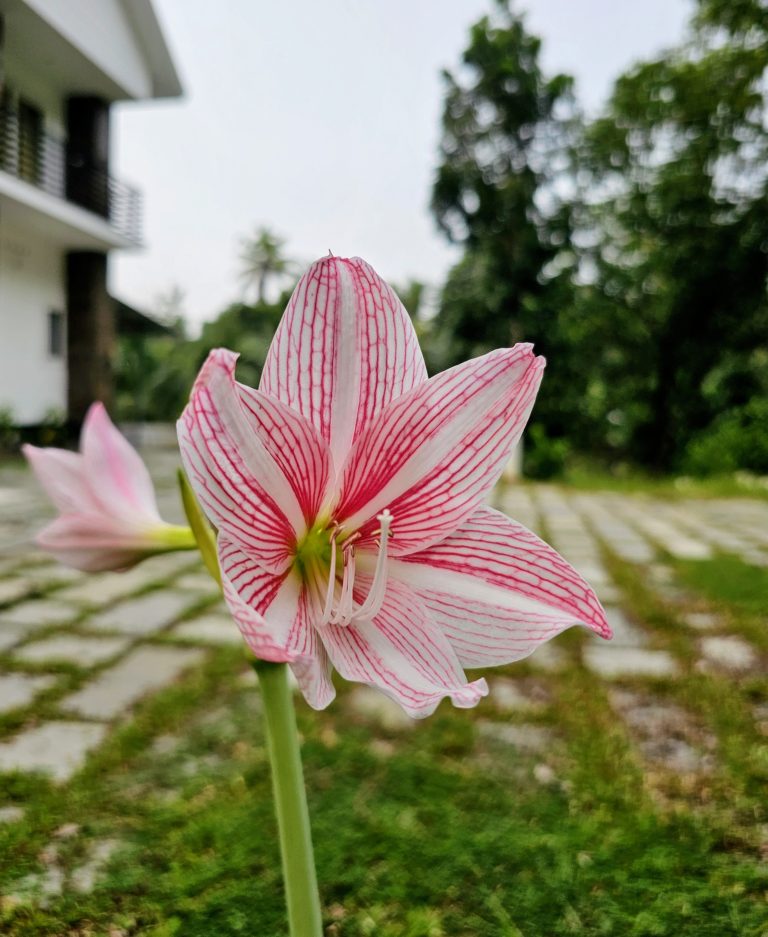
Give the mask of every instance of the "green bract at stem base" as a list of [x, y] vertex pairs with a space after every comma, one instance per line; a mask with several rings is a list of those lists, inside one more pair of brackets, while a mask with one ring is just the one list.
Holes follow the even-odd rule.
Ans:
[[183, 469], [179, 469], [177, 475], [183, 507], [195, 541], [207, 570], [221, 587], [221, 575], [218, 562], [217, 553], [216, 535], [203, 513]]

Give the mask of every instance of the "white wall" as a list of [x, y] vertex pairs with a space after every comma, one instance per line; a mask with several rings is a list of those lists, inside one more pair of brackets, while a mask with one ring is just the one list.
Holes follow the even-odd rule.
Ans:
[[48, 313], [53, 310], [65, 313], [65, 283], [64, 258], [61, 249], [0, 220], [0, 407], [10, 407], [15, 423], [32, 424], [40, 422], [52, 409], [64, 413], [66, 405], [66, 357], [55, 358], [48, 354]]

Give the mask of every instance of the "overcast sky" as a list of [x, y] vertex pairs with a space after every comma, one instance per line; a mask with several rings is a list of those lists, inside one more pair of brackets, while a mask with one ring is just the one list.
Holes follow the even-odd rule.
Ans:
[[[286, 237], [288, 254], [306, 262], [328, 252], [365, 257], [386, 278], [399, 283], [411, 277], [439, 284], [455, 256], [437, 232], [427, 207], [436, 160], [442, 97], [441, 69], [457, 65], [471, 24], [490, 8], [491, 0], [225, 0], [154, 0], [185, 89], [184, 99], [121, 105], [114, 109], [115, 174], [141, 188], [145, 199], [145, 249], [113, 254], [111, 274], [113, 293], [149, 312], [157, 296], [177, 284], [186, 294], [185, 308], [192, 323], [210, 319], [241, 294], [238, 259], [240, 238], [264, 224]], [[529, 28], [543, 38], [543, 65], [548, 72], [565, 71], [575, 75], [581, 103], [593, 112], [601, 107], [613, 79], [631, 63], [681, 39], [692, 0], [525, 0]]]

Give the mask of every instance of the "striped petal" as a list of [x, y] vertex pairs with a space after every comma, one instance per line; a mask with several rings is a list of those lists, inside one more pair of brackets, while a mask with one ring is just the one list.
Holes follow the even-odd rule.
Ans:
[[446, 371], [390, 403], [358, 439], [344, 466], [335, 517], [350, 529], [361, 529], [361, 546], [371, 542], [378, 526], [376, 515], [387, 507], [393, 515], [391, 553], [399, 556], [422, 549], [452, 532], [471, 514], [494, 485], [528, 419], [542, 375], [545, 359], [534, 357], [530, 345], [520, 345], [496, 351]]
[[93, 496], [101, 505], [105, 512], [131, 520], [138, 513], [149, 519], [160, 521], [153, 485], [147, 468], [136, 451], [112, 423], [102, 403], [98, 402], [91, 405], [84, 420], [80, 447], [83, 460], [83, 473]]
[[317, 261], [299, 281], [272, 343], [263, 370], [260, 389], [302, 414], [330, 445], [336, 465], [341, 465], [353, 442], [365, 426], [386, 404], [427, 379], [426, 368], [411, 321], [396, 295], [368, 264], [358, 258], [347, 259], [330, 256]]
[[558, 553], [521, 525], [491, 508], [481, 507], [454, 533], [424, 551], [390, 562], [390, 575], [415, 591], [454, 648], [463, 667], [478, 667], [504, 664], [526, 657], [545, 641], [573, 625], [580, 624], [608, 639], [611, 635], [603, 610], [592, 589]]
[[89, 513], [79, 512], [59, 516], [44, 528], [35, 538], [36, 545], [66, 565], [89, 572], [97, 572], [107, 570], [123, 570], [133, 566], [157, 548], [157, 542], [151, 538], [151, 532], [134, 527], [127, 527], [122, 520], [103, 513]]
[[81, 454], [53, 447], [39, 447], [24, 443], [22, 450], [42, 487], [57, 509], [62, 513], [97, 512], [102, 509], [91, 493], [83, 472], [83, 459]]
[[258, 436], [289, 482], [303, 514], [305, 524], [313, 523], [334, 479], [330, 449], [312, 425], [300, 414], [273, 397], [238, 383], [237, 388], [246, 418], [252, 429]]
[[[204, 509], [216, 526], [247, 551], [258, 557], [263, 566], [277, 573], [287, 569], [296, 539], [306, 528], [305, 510], [328, 481], [315, 478], [314, 470], [318, 463], [330, 471], [330, 458], [310, 448], [315, 435], [298, 414], [289, 413], [275, 400], [265, 407], [256, 391], [243, 395], [248, 404], [244, 406], [240, 387], [234, 380], [235, 354], [221, 348], [211, 352], [197, 379], [188, 404], [177, 425], [182, 458], [189, 480]], [[273, 435], [268, 429], [281, 421], [281, 434]], [[308, 475], [306, 491], [302, 486], [302, 474]], [[295, 442], [296, 434], [301, 434], [300, 444]]]
[[311, 707], [318, 710], [326, 708], [335, 697], [336, 692], [331, 679], [331, 663], [327, 652], [315, 629], [311, 623], [311, 610], [308, 596], [304, 592], [301, 612], [307, 625], [300, 631], [304, 643], [297, 643], [297, 649], [300, 655], [289, 664], [304, 697]]
[[[372, 621], [345, 626], [328, 625], [321, 628], [320, 633], [334, 666], [344, 678], [374, 686], [399, 703], [410, 716], [420, 718], [430, 715], [443, 698], [449, 697], [456, 707], [471, 708], [488, 692], [485, 679], [469, 683], [450, 644], [411, 589], [400, 583], [389, 581], [385, 605]], [[361, 594], [355, 599], [361, 602], [370, 584], [361, 576]]]
[[279, 576], [265, 569], [235, 543], [222, 536], [218, 545], [224, 595], [230, 611], [251, 651], [260, 659], [288, 662], [308, 703], [315, 709], [325, 708], [336, 695], [330, 677], [330, 666], [327, 655], [311, 622], [311, 606], [300, 579], [294, 571]]

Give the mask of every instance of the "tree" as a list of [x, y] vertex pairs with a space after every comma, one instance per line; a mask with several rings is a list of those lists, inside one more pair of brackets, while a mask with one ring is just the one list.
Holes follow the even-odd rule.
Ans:
[[254, 237], [243, 239], [240, 256], [242, 267], [241, 274], [246, 290], [254, 289], [256, 303], [260, 304], [266, 302], [266, 288], [270, 280], [281, 280], [293, 270], [293, 263], [283, 255], [284, 240], [265, 227], [261, 227], [255, 232]]
[[412, 320], [417, 323], [421, 317], [427, 288], [424, 282], [416, 279], [408, 279], [401, 284], [394, 286], [394, 291], [400, 299]]
[[587, 252], [593, 272], [592, 307], [603, 336], [601, 376], [606, 415], [613, 417], [624, 453], [646, 465], [665, 470], [681, 464], [691, 440], [705, 431], [723, 411], [744, 406], [761, 390], [761, 372], [766, 365], [768, 248], [768, 129], [765, 117], [764, 83], [768, 59], [768, 17], [765, 4], [752, 0], [700, 0], [689, 43], [636, 67], [618, 79], [604, 116], [589, 127], [587, 158], [595, 194], [586, 226], [594, 246]]
[[117, 417], [126, 420], [175, 420], [185, 405], [196, 376], [211, 348], [226, 347], [237, 350], [240, 355], [238, 366], [238, 379], [251, 386], [257, 386], [269, 346], [290, 295], [285, 291], [275, 303], [248, 304], [235, 303], [225, 309], [212, 321], [205, 324], [199, 338], [190, 341], [184, 333], [173, 329], [167, 334], [143, 337], [139, 343], [122, 338], [119, 344], [118, 370]]
[[535, 415], [550, 434], [561, 435], [572, 429], [579, 392], [575, 379], [570, 344], [561, 340], [568, 327], [562, 320], [563, 310], [570, 307], [570, 276], [574, 260], [570, 247], [569, 176], [573, 139], [579, 125], [570, 76], [545, 76], [539, 64], [540, 40], [526, 30], [524, 17], [516, 12], [510, 0], [497, 0], [493, 14], [472, 25], [460, 70], [444, 73], [446, 95], [443, 109], [440, 159], [430, 203], [439, 227], [451, 242], [463, 245], [463, 258], [452, 268], [442, 291], [427, 356], [431, 367], [439, 368], [520, 340], [532, 341], [551, 361]]

